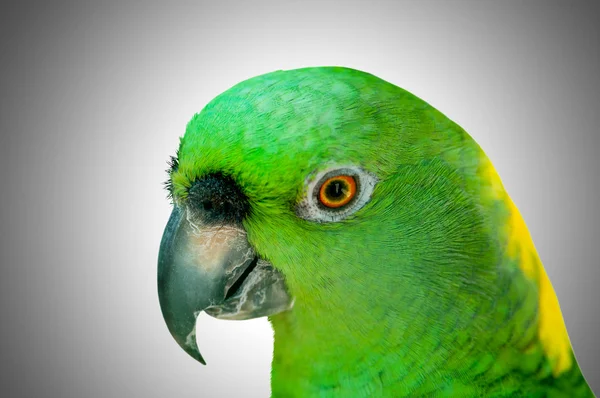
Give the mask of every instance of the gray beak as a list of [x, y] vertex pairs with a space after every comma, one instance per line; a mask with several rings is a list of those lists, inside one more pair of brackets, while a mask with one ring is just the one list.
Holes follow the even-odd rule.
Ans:
[[259, 258], [247, 241], [245, 229], [235, 223], [217, 222], [206, 222], [206, 218], [184, 206], [175, 205], [162, 237], [158, 263], [158, 287], [160, 303], [163, 315], [170, 332], [179, 345], [192, 357], [205, 364], [196, 344], [195, 331], [196, 318], [201, 311], [220, 319], [248, 319], [271, 315], [290, 309], [292, 302], [286, 288], [283, 276], [268, 262]]

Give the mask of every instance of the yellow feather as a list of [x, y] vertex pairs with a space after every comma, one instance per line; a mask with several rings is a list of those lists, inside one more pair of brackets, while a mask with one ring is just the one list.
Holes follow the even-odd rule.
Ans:
[[509, 257], [516, 260], [525, 276], [534, 282], [538, 289], [539, 302], [538, 307], [538, 336], [541, 344], [552, 367], [553, 374], [557, 376], [572, 367], [572, 349], [557, 297], [540, 259], [527, 227], [519, 211], [504, 189], [501, 180], [492, 164], [484, 153], [482, 155], [480, 173], [482, 180], [489, 183], [488, 193], [492, 200], [503, 202], [508, 210], [508, 214], [505, 221], [504, 239], [506, 239], [506, 252]]

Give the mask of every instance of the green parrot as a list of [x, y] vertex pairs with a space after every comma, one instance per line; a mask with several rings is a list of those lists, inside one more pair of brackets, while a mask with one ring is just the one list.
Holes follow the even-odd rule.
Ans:
[[158, 263], [158, 286], [161, 310], [172, 336], [186, 352], [204, 364], [195, 341], [196, 316], [202, 311], [220, 319], [245, 319], [268, 316], [275, 333], [270, 387], [274, 397], [456, 396], [461, 397], [594, 397], [575, 359], [556, 296], [523, 220], [485, 153], [463, 129], [418, 97], [369, 73], [342, 67], [315, 67], [269, 73], [241, 82], [215, 98], [189, 122], [168, 172], [167, 188], [174, 206], [162, 239]]

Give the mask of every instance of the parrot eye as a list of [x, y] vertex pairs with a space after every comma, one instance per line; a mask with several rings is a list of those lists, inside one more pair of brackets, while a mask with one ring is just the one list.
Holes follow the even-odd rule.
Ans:
[[356, 195], [356, 182], [353, 176], [347, 175], [338, 175], [340, 176], [335, 176], [328, 179], [321, 185], [319, 192], [319, 201], [325, 206], [329, 208], [339, 208], [349, 203]]
[[296, 212], [298, 216], [307, 220], [321, 222], [331, 222], [340, 221], [360, 209], [370, 200], [377, 178], [372, 174], [354, 166], [330, 169], [311, 174], [306, 182], [306, 195], [296, 207]]

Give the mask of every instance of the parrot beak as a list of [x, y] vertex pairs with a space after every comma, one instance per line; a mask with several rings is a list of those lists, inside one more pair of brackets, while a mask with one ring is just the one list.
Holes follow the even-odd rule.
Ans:
[[206, 364], [197, 347], [195, 333], [196, 319], [201, 310], [218, 319], [248, 319], [271, 315], [290, 309], [293, 303], [287, 292], [283, 276], [268, 262], [258, 257], [246, 239], [246, 231], [240, 226], [221, 223], [205, 223], [191, 211], [186, 208], [175, 205], [164, 232], [161, 243], [158, 264], [158, 284], [159, 298], [163, 316], [170, 332], [179, 345], [190, 355], [201, 363]]

